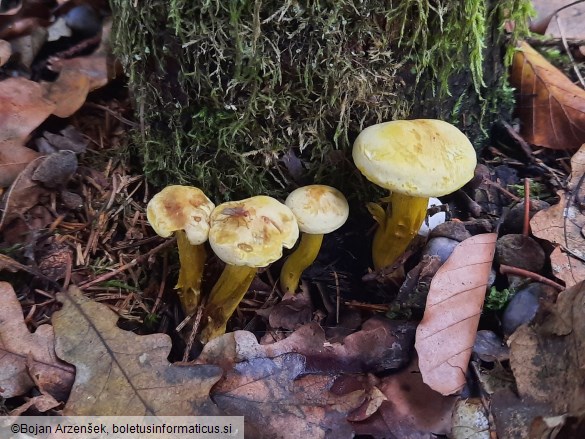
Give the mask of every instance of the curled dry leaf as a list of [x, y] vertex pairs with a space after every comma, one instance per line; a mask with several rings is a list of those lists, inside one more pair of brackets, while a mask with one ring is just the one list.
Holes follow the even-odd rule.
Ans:
[[577, 86], [567, 77], [524, 41], [514, 56], [510, 80], [512, 85], [517, 88], [519, 94], [516, 106], [516, 114], [521, 120], [521, 134], [529, 143], [554, 149], [569, 150], [577, 150], [585, 141], [585, 91]]
[[491, 233], [477, 235], [467, 239], [460, 243], [432, 280], [423, 318], [417, 329], [415, 346], [419, 357], [419, 365], [424, 382], [433, 389], [445, 395], [456, 393], [465, 385], [465, 376], [475, 339], [495, 249], [497, 234]]
[[583, 180], [585, 173], [585, 144], [573, 156], [571, 160], [571, 176], [566, 191], [559, 191], [559, 203], [536, 213], [530, 222], [531, 229], [534, 236], [548, 241], [560, 247], [551, 254], [552, 267], [555, 276], [564, 281], [568, 287], [584, 279], [585, 263], [585, 240], [582, 231], [585, 226], [585, 216], [582, 212], [581, 200], [585, 198], [585, 187]]
[[[49, 325], [41, 325], [34, 333], [30, 333], [24, 321], [21, 306], [11, 285], [5, 282], [0, 282], [0, 347], [0, 397], [7, 398], [24, 394], [35, 385], [35, 381], [43, 391], [62, 401], [66, 398], [73, 381], [75, 371], [72, 366], [59, 360], [55, 354], [53, 328]], [[34, 381], [31, 376], [35, 376]]]
[[209, 391], [221, 376], [221, 369], [215, 366], [202, 365], [192, 366], [173, 366], [166, 360], [172, 346], [170, 338], [164, 334], [140, 336], [116, 327], [118, 316], [106, 306], [87, 299], [78, 288], [70, 288], [67, 294], [59, 293], [56, 298], [63, 303], [63, 308], [52, 316], [56, 338], [56, 352], [60, 358], [75, 365], [77, 372], [70, 396], [63, 410], [64, 415], [80, 416], [85, 415], [139, 415], [219, 415], [217, 408], [209, 398]]

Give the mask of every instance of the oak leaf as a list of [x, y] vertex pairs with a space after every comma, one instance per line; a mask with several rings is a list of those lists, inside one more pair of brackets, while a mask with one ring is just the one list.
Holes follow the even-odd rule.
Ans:
[[461, 242], [438, 271], [431, 282], [424, 315], [417, 329], [415, 346], [419, 357], [419, 365], [424, 382], [433, 389], [445, 395], [456, 393], [466, 384], [465, 375], [473, 347], [493, 259], [497, 234], [490, 233], [473, 236]]
[[[42, 325], [38, 327], [35, 333], [30, 333], [24, 321], [21, 306], [11, 285], [5, 282], [0, 282], [0, 347], [0, 397], [7, 398], [22, 395], [35, 386], [35, 379], [41, 389], [59, 400], [65, 400], [73, 381], [74, 373], [74, 367], [59, 360], [55, 354], [53, 328], [49, 325]], [[35, 376], [34, 381], [31, 375]]]
[[514, 57], [510, 82], [518, 91], [518, 97], [516, 105], [516, 114], [521, 122], [521, 134], [530, 143], [548, 148], [566, 150], [576, 150], [585, 140], [585, 90], [577, 86], [567, 77], [537, 52], [528, 43], [522, 42]]
[[122, 330], [115, 325], [119, 317], [106, 306], [86, 298], [78, 288], [73, 287], [65, 294], [60, 292], [57, 297], [64, 307], [53, 315], [53, 324], [56, 336], [56, 354], [62, 359], [74, 365], [77, 371], [69, 399], [63, 410], [64, 414], [73, 416], [96, 415], [112, 416], [117, 415], [133, 416], [152, 415], [218, 415], [219, 411], [209, 398], [209, 391], [221, 376], [221, 369], [212, 365], [178, 366], [170, 364], [167, 359], [171, 346], [171, 340], [165, 333], [142, 336]]

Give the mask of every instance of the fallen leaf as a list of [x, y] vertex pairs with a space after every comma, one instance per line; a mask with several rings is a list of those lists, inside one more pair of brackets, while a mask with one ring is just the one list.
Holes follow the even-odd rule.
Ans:
[[12, 141], [5, 141], [0, 146], [0, 187], [9, 187], [28, 164], [32, 161], [40, 156], [38, 152]]
[[44, 160], [45, 156], [42, 156], [35, 159], [27, 165], [25, 169], [21, 172], [11, 186], [9, 190], [4, 196], [0, 204], [0, 210], [2, 214], [0, 217], [0, 230], [7, 225], [13, 220], [21, 216], [37, 204], [40, 197], [47, 193], [47, 190], [41, 187], [31, 179], [35, 171]]
[[457, 401], [453, 416], [453, 425], [451, 433], [449, 437], [452, 439], [490, 439], [490, 426], [488, 418], [488, 414], [481, 398], [467, 398]]
[[274, 358], [258, 358], [239, 363], [213, 388], [212, 399], [227, 415], [244, 416], [246, 436], [261, 438], [349, 438], [353, 437], [353, 428], [346, 418], [349, 412], [360, 406], [364, 401], [365, 393], [363, 389], [340, 394], [332, 391], [337, 376], [330, 374], [306, 374], [304, 355], [290, 353]]
[[577, 150], [585, 141], [585, 90], [577, 86], [567, 77], [525, 42], [522, 42], [514, 57], [510, 82], [518, 91], [518, 99], [516, 105], [516, 114], [521, 122], [521, 134], [530, 143], [548, 148], [566, 150]]
[[4, 65], [8, 60], [12, 54], [12, 51], [10, 43], [4, 40], [0, 40], [0, 66]]
[[554, 274], [560, 279], [565, 281], [567, 287], [585, 279], [583, 275], [585, 268], [585, 240], [582, 231], [585, 226], [585, 216], [582, 212], [581, 200], [585, 198], [585, 187], [582, 180], [585, 173], [585, 144], [573, 156], [571, 160], [571, 176], [566, 191], [558, 191], [559, 203], [536, 213], [530, 222], [532, 234], [536, 237], [550, 242], [561, 248], [551, 253], [551, 260]]
[[43, 413], [51, 409], [58, 407], [61, 404], [50, 395], [44, 394], [30, 398], [27, 402], [15, 409], [10, 412], [8, 416], [19, 416], [21, 415], [32, 407], [33, 407], [39, 412]]
[[390, 438], [429, 439], [450, 433], [452, 413], [457, 397], [451, 396], [444, 396], [433, 390], [423, 382], [422, 377], [415, 358], [405, 369], [398, 373], [386, 376], [380, 379], [376, 386], [386, 397], [386, 400], [381, 403], [378, 411], [365, 421], [354, 423], [355, 433], [361, 435], [370, 435], [376, 438]]
[[304, 325], [285, 339], [271, 344], [260, 345], [252, 333], [245, 331], [237, 331], [220, 336], [207, 343], [196, 361], [199, 364], [216, 364], [227, 370], [238, 363], [259, 358], [272, 358], [289, 353], [298, 353], [304, 355], [308, 370], [315, 372], [343, 373], [381, 372], [400, 368], [409, 362], [414, 332], [414, 324], [390, 320], [382, 317], [375, 317], [363, 323], [361, 330], [345, 337], [341, 343], [328, 343], [322, 328], [315, 323]]
[[558, 18], [563, 29], [562, 36], [567, 39], [585, 39], [585, 31], [582, 24], [585, 20], [585, 4], [571, 0], [533, 0], [532, 3], [537, 13], [537, 15], [531, 24], [530, 31], [557, 38], [561, 38], [561, 32], [557, 21], [554, 17], [558, 10]]
[[566, 287], [568, 288], [576, 284], [585, 279], [585, 265], [582, 260], [576, 258], [562, 251], [561, 247], [557, 246], [550, 255], [551, 266], [553, 274], [555, 277], [563, 281]]
[[476, 235], [461, 242], [437, 272], [431, 283], [424, 315], [417, 329], [415, 346], [419, 357], [419, 365], [424, 382], [433, 389], [445, 395], [456, 393], [465, 385], [465, 375], [473, 347], [495, 250], [497, 233]]
[[46, 98], [55, 104], [55, 108], [53, 112], [56, 116], [63, 118], [70, 117], [83, 105], [90, 90], [90, 80], [87, 74], [80, 70], [75, 70], [70, 68], [66, 68], [61, 71], [58, 78], [53, 82], [44, 83], [47, 92]]
[[118, 316], [106, 306], [86, 298], [78, 288], [71, 287], [67, 294], [58, 293], [57, 297], [64, 307], [53, 315], [53, 324], [56, 336], [56, 352], [60, 358], [74, 365], [77, 371], [69, 399], [63, 410], [63, 414], [75, 416], [90, 415], [123, 415], [127, 416], [144, 415], [219, 415], [219, 411], [209, 398], [209, 391], [221, 376], [221, 368], [209, 365], [185, 366], [171, 365], [167, 360], [171, 347], [171, 339], [165, 334], [140, 336], [116, 327]]
[[[38, 327], [35, 333], [30, 333], [24, 321], [21, 306], [11, 285], [5, 282], [0, 282], [0, 346], [0, 397], [7, 398], [25, 394], [35, 385], [35, 380], [42, 387], [43, 391], [61, 401], [65, 401], [73, 380], [75, 371], [72, 366], [61, 361], [55, 356], [53, 327], [49, 325], [42, 325]], [[34, 381], [31, 376], [35, 376]]]
[[546, 405], [548, 409], [539, 414], [543, 416], [566, 414], [577, 414], [585, 410], [585, 318], [583, 314], [585, 307], [585, 283], [582, 282], [560, 293], [551, 314], [540, 324], [533, 326], [523, 325], [510, 337], [510, 364], [514, 374], [518, 391], [522, 399], [529, 399]]

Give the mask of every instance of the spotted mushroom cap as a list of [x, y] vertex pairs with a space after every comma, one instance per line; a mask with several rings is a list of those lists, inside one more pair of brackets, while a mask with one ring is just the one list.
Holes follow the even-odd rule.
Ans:
[[189, 242], [194, 245], [202, 244], [208, 239], [209, 229], [209, 217], [215, 205], [199, 188], [179, 185], [172, 185], [165, 188], [151, 199], [147, 206], [147, 218], [152, 227], [159, 236], [168, 237], [175, 231], [184, 230]]
[[308, 185], [297, 189], [290, 193], [285, 202], [295, 215], [301, 232], [312, 234], [324, 234], [332, 232], [342, 226], [347, 220], [349, 213], [349, 208], [348, 203], [344, 195], [338, 190], [332, 187], [324, 185]]
[[299, 229], [293, 212], [285, 205], [273, 198], [266, 196], [255, 196], [244, 200], [223, 203], [217, 206], [211, 215], [211, 226], [209, 234], [209, 242], [216, 255], [225, 262], [231, 265], [255, 267], [264, 267], [281, 258], [283, 247], [292, 249], [299, 236]]
[[367, 179], [384, 188], [411, 196], [428, 197], [435, 197], [449, 194], [460, 188], [473, 177], [476, 164], [476, 152], [468, 139], [458, 128], [444, 121], [431, 119], [420, 119], [416, 120], [401, 120], [377, 124], [366, 128], [357, 137], [353, 146], [353, 159], [357, 167]]

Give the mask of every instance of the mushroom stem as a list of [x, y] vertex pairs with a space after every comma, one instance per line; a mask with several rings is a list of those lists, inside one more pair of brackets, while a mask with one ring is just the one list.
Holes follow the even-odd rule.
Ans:
[[300, 278], [304, 270], [314, 262], [319, 252], [323, 239], [323, 234], [316, 234], [302, 233], [300, 242], [298, 248], [288, 257], [281, 270], [280, 277], [281, 292], [285, 293], [289, 292], [294, 294], [297, 290]]
[[205, 311], [207, 318], [207, 324], [202, 334], [202, 341], [206, 342], [225, 333], [227, 321], [234, 312], [248, 290], [257, 272], [257, 267], [238, 266], [227, 264], [218, 280], [211, 291]]
[[409, 244], [416, 235], [422, 224], [426, 215], [428, 203], [428, 197], [418, 197], [392, 192], [388, 199], [389, 203], [385, 217], [376, 232], [373, 240], [372, 249], [372, 256], [375, 269], [380, 269], [392, 264], [407, 249]]
[[191, 244], [183, 230], [179, 230], [175, 232], [177, 242], [180, 265], [179, 274], [177, 284], [175, 288], [179, 290], [179, 298], [184, 312], [187, 316], [194, 312], [199, 304], [201, 287], [201, 282], [206, 256], [206, 251], [203, 244], [197, 245]]

